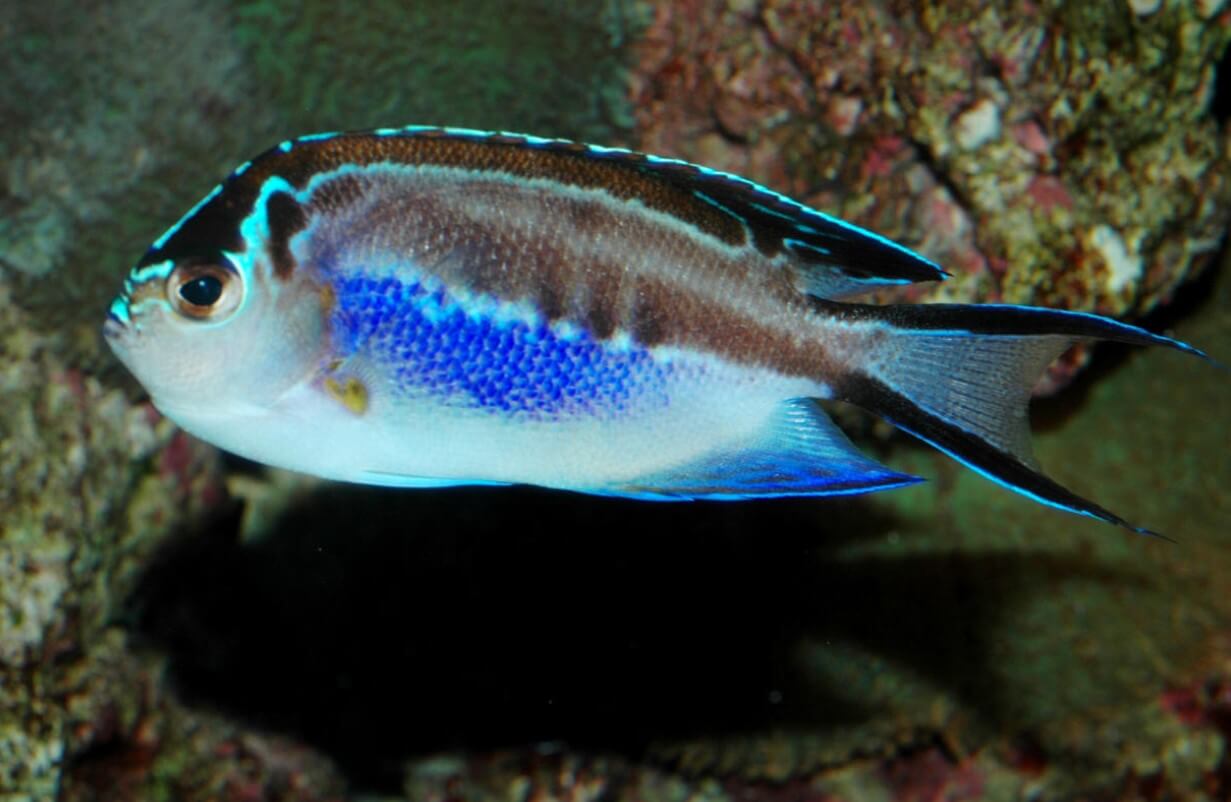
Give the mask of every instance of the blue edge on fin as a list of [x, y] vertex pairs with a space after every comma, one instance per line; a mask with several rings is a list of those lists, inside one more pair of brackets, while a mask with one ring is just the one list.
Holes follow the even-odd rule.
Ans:
[[587, 488], [587, 492], [648, 500], [707, 500], [724, 501], [787, 496], [845, 496], [901, 487], [922, 482], [922, 478], [897, 472], [861, 454], [813, 399], [800, 399], [785, 401], [769, 424], [757, 435], [695, 462], [648, 476], [621, 488]]

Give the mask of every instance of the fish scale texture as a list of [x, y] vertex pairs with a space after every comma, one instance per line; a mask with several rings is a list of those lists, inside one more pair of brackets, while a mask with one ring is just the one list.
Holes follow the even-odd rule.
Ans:
[[465, 407], [535, 419], [613, 417], [667, 405], [666, 383], [676, 369], [653, 358], [648, 349], [599, 341], [584, 332], [566, 332], [537, 320], [503, 319], [494, 303], [491, 309], [471, 310], [444, 290], [430, 288], [423, 283], [383, 277], [348, 276], [336, 281], [337, 306], [332, 317], [335, 334], [347, 354], [363, 350], [381, 366], [387, 366], [399, 389], [410, 395], [427, 394]]

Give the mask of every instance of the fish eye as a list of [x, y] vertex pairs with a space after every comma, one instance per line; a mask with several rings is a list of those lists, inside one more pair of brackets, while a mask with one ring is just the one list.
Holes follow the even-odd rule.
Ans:
[[237, 273], [229, 266], [212, 261], [204, 263], [196, 262], [177, 265], [167, 279], [166, 295], [173, 308], [183, 316], [196, 320], [218, 320], [237, 309], [242, 293], [242, 284]]
[[220, 279], [213, 275], [202, 275], [181, 285], [178, 290], [180, 298], [195, 307], [211, 307], [221, 296], [223, 289], [223, 285]]

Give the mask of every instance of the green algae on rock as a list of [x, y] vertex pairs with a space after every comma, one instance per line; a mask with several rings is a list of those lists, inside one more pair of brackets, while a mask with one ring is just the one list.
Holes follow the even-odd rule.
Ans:
[[632, 121], [629, 103], [623, 92], [624, 45], [646, 22], [643, 6], [634, 0], [587, 0], [571, 3], [554, 0], [526, 0], [501, 5], [482, 0], [443, 3], [410, 3], [388, 0], [367, 4], [362, 13], [341, 5], [290, 0], [264, 0], [235, 7], [235, 33], [253, 70], [257, 95], [275, 106], [290, 132], [378, 128], [410, 124], [432, 124], [545, 133], [583, 140], [608, 141], [630, 129]]
[[243, 140], [242, 128], [260, 128], [269, 117], [259, 109], [239, 111], [248, 87], [238, 49], [232, 46], [224, 18], [200, 4], [180, 2], [155, 6], [127, 0], [85, 7], [62, 0], [5, 4], [0, 9], [0, 30], [4, 30], [6, 46], [0, 53], [0, 67], [7, 79], [0, 86], [0, 151], [6, 166], [0, 178], [0, 239], [4, 244], [0, 265], [31, 275], [44, 276], [68, 264], [77, 239], [90, 225], [105, 225], [115, 245], [72, 263], [95, 280], [133, 258], [120, 248], [143, 248], [150, 221], [145, 208], [140, 215], [121, 212], [127, 195], [192, 151], [199, 155], [188, 164], [178, 164], [178, 172], [208, 183]]

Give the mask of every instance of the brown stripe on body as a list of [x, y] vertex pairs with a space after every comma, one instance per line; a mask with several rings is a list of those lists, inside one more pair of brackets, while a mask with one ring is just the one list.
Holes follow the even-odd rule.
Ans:
[[[620, 199], [636, 199], [650, 207], [676, 217], [727, 243], [737, 245], [746, 242], [746, 231], [737, 219], [674, 185], [637, 171], [628, 163], [594, 159], [582, 144], [568, 150], [527, 147], [521, 139], [514, 137], [490, 137], [481, 141], [425, 132], [412, 136], [345, 136], [293, 148], [286, 159], [298, 159], [289, 171], [294, 175], [305, 169], [309, 180], [315, 173], [349, 164], [361, 165], [388, 162], [403, 164], [457, 167], [478, 172], [500, 173], [526, 178], [541, 178], [578, 188], [601, 189]], [[287, 175], [294, 185], [303, 186], [296, 178]], [[317, 153], [308, 152], [313, 147], [320, 149]]]
[[324, 181], [306, 204], [314, 225], [308, 256], [321, 269], [361, 269], [381, 254], [407, 260], [451, 286], [512, 301], [530, 301], [548, 320], [569, 320], [601, 340], [621, 331], [645, 346], [670, 345], [704, 351], [791, 375], [817, 378], [825, 369], [826, 356], [818, 335], [820, 323], [808, 300], [797, 292], [788, 269], [749, 245], [738, 247], [718, 241], [653, 209], [594, 190], [448, 168], [419, 167], [348, 174], [346, 192], [336, 192]]

